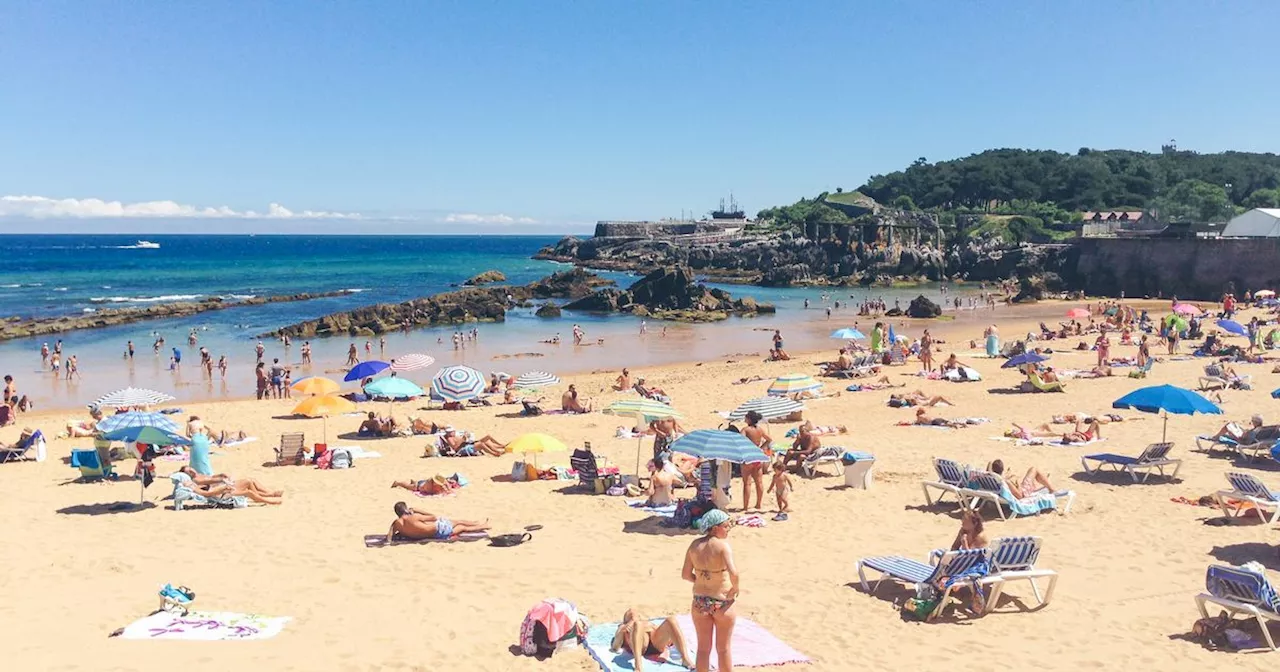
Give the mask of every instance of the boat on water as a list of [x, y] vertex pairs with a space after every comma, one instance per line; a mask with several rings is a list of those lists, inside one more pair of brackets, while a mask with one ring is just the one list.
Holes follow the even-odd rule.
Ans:
[[158, 249], [161, 247], [160, 244], [154, 242], [143, 240], [139, 240], [135, 243], [134, 247], [140, 249]]

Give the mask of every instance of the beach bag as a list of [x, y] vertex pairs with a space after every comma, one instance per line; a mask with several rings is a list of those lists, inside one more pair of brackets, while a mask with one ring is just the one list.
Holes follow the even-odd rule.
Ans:
[[326, 453], [329, 457], [330, 468], [335, 469], [344, 469], [353, 467], [353, 461], [349, 450], [342, 448], [338, 448]]
[[491, 546], [502, 547], [510, 547], [517, 546], [532, 539], [532, 535], [528, 532], [516, 534], [506, 534], [491, 536], [489, 539]]
[[528, 480], [526, 465], [523, 461], [518, 461], [512, 464], [511, 477], [513, 481], [523, 481]]

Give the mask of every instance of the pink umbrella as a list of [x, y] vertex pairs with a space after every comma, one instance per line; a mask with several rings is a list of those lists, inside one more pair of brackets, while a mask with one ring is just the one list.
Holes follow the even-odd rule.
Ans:
[[1090, 312], [1084, 308], [1074, 308], [1067, 311], [1067, 317], [1074, 319], [1086, 319], [1090, 317]]
[[1200, 309], [1190, 304], [1181, 303], [1173, 306], [1173, 311], [1180, 314], [1191, 315], [1200, 314]]
[[541, 601], [529, 611], [527, 617], [533, 619], [545, 627], [549, 641], [554, 643], [561, 640], [575, 628], [579, 617], [575, 607], [567, 601], [553, 598]]

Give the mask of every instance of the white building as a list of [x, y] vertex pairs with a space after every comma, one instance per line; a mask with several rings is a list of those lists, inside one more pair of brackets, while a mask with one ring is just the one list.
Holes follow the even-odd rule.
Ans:
[[1280, 208], [1256, 208], [1231, 219], [1220, 234], [1224, 237], [1280, 237]]

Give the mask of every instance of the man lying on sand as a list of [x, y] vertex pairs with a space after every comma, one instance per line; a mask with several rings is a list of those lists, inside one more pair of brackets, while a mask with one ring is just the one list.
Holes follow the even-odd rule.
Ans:
[[396, 481], [391, 484], [392, 488], [403, 488], [421, 495], [441, 495], [450, 493], [457, 489], [458, 485], [448, 478], [438, 474], [430, 479]]
[[674, 618], [667, 617], [655, 627], [648, 618], [640, 614], [633, 609], [628, 609], [624, 614], [610, 646], [612, 652], [626, 651], [634, 655], [634, 669], [638, 672], [642, 672], [644, 659], [648, 657], [652, 657], [663, 663], [670, 663], [666, 651], [672, 646], [676, 647], [681, 662], [686, 669], [694, 669], [682, 631]]
[[461, 534], [484, 532], [491, 528], [487, 521], [481, 522], [458, 520], [454, 521], [428, 513], [416, 511], [403, 502], [398, 502], [393, 506], [397, 518], [391, 525], [387, 537], [388, 542], [394, 541], [398, 534], [401, 539], [414, 540], [436, 539], [446, 540]]
[[938, 426], [954, 428], [962, 428], [968, 426], [964, 423], [950, 420], [938, 417], [936, 418], [927, 416], [924, 408], [919, 408], [916, 412], [915, 425], [930, 426]]
[[941, 403], [951, 406], [956, 405], [952, 401], [940, 395], [928, 396], [921, 390], [918, 389], [910, 392], [891, 394], [888, 403], [889, 407], [911, 407], [916, 406], [933, 407]]

